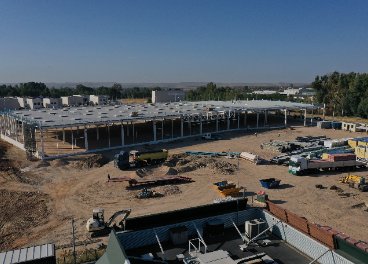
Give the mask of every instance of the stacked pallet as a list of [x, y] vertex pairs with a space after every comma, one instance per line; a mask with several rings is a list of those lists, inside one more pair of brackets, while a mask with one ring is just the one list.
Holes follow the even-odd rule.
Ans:
[[356, 160], [356, 155], [351, 153], [344, 153], [342, 154], [330, 154], [328, 155], [328, 159], [331, 161], [343, 161]]
[[348, 145], [349, 140], [351, 140], [351, 138], [348, 138], [344, 139], [340, 139], [328, 140], [324, 141], [324, 146], [330, 148], [332, 148], [342, 146]]

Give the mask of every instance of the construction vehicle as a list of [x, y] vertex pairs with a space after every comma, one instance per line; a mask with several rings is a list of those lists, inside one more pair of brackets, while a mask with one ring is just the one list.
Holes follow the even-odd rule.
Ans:
[[175, 175], [169, 175], [153, 177], [140, 179], [132, 179], [129, 177], [115, 178], [110, 178], [109, 174], [108, 176], [108, 182], [119, 182], [128, 181], [129, 183], [129, 187], [132, 187], [136, 185], [143, 184], [156, 184], [160, 185], [172, 183], [176, 183], [180, 181], [184, 181], [193, 182], [195, 181], [191, 179], [192, 178]]
[[222, 135], [217, 135], [209, 133], [206, 133], [202, 135], [202, 139], [204, 139], [217, 140], [222, 139]]
[[325, 171], [328, 170], [338, 170], [342, 171], [349, 170], [354, 170], [357, 168], [365, 168], [366, 164], [363, 162], [355, 160], [346, 160], [336, 161], [328, 159], [312, 160], [308, 160], [307, 158], [300, 156], [294, 156], [290, 158], [289, 165], [289, 173], [296, 175], [302, 175], [310, 173], [319, 173], [321, 169]]
[[155, 197], [157, 196], [157, 192], [155, 191], [149, 191], [145, 188], [144, 188], [141, 193], [135, 196], [135, 197], [139, 199], [148, 198]]
[[129, 153], [125, 151], [122, 151], [114, 156], [114, 167], [122, 170], [127, 169], [133, 167], [138, 167], [136, 168], [148, 166], [147, 165], [147, 164], [151, 164], [149, 165], [160, 163], [165, 161], [168, 157], [168, 151], [164, 149], [160, 149], [162, 150], [151, 151], [147, 151], [143, 152], [134, 150], [130, 151]]
[[347, 184], [349, 184], [349, 187], [357, 189], [362, 192], [368, 190], [368, 185], [366, 184], [365, 183], [365, 178], [358, 176], [348, 174], [347, 176], [341, 176], [339, 182]]
[[[87, 230], [93, 233], [91, 233], [91, 237], [96, 237], [105, 235], [109, 234], [112, 228], [116, 230], [123, 230], [125, 229], [124, 224], [125, 219], [130, 215], [131, 211], [132, 210], [125, 210], [119, 211], [112, 215], [109, 220], [105, 223], [104, 216], [104, 210], [102, 209], [94, 209], [93, 212], [93, 217], [89, 219], [88, 220], [86, 226]], [[112, 227], [111, 225], [114, 221], [119, 215], [124, 215], [122, 219], [118, 224], [119, 225], [114, 224]]]
[[257, 155], [253, 154], [249, 152], [241, 152], [240, 154], [240, 158], [241, 158], [252, 163], [256, 164], [260, 164], [262, 161], [262, 159]]

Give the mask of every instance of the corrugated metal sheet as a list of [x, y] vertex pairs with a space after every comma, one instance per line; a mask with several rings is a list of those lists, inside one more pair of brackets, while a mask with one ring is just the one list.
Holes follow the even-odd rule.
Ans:
[[[319, 243], [315, 240], [300, 232], [294, 228], [287, 224], [281, 222], [271, 229], [273, 233], [281, 238], [286, 242], [305, 254], [314, 259], [320, 256], [328, 250], [329, 248]], [[318, 259], [318, 263], [325, 264], [354, 264], [350, 261], [337, 254], [333, 251], [329, 251], [320, 258]], [[274, 224], [279, 220], [266, 212], [262, 211], [259, 214], [259, 218], [266, 220], [269, 226]]]
[[14, 250], [10, 251], [2, 252], [0, 254], [0, 264], [10, 264], [23, 262], [32, 261], [44, 258], [51, 257], [55, 256], [54, 245], [55, 244], [46, 244], [42, 245]]

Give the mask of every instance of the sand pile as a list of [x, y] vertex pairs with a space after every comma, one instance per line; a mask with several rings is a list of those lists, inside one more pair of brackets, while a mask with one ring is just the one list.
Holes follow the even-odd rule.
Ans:
[[44, 160], [40, 160], [40, 161], [35, 162], [33, 166], [35, 167], [33, 168], [41, 168], [50, 166], [50, 163], [48, 161]]

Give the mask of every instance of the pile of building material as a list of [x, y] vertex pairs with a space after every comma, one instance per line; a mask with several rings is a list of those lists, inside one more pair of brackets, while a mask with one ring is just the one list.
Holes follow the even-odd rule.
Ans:
[[307, 135], [309, 136], [301, 136], [296, 138], [296, 141], [301, 142], [318, 142], [322, 139], [326, 139], [326, 136], [325, 135], [315, 136]]
[[330, 148], [341, 147], [339, 146], [344, 146], [348, 145], [349, 140], [351, 140], [351, 138], [341, 138], [343, 139], [338, 139], [328, 140], [324, 141], [324, 147]]
[[280, 152], [282, 153], [291, 151], [291, 149], [289, 145], [288, 144], [269, 142], [271, 143], [262, 143], [260, 146], [261, 149], [266, 149], [275, 152]]
[[219, 198], [214, 199], [214, 203], [221, 203], [231, 201], [236, 200], [236, 199], [230, 196], [227, 197]]

